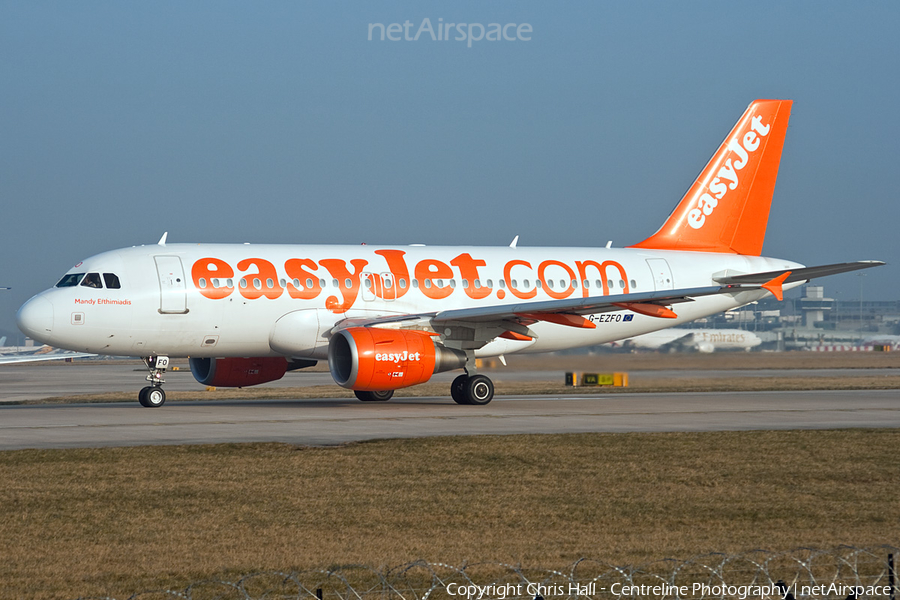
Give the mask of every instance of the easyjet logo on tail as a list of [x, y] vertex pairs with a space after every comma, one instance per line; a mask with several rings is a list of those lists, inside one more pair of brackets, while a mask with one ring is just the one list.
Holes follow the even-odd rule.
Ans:
[[761, 115], [755, 115], [750, 121], [750, 129], [741, 137], [739, 133], [730, 139], [727, 146], [729, 152], [723, 165], [719, 168], [707, 189], [698, 199], [697, 206], [688, 212], [687, 221], [690, 226], [695, 229], [701, 229], [706, 221], [706, 217], [710, 216], [729, 191], [738, 188], [740, 178], [739, 172], [746, 167], [751, 157], [759, 147], [761, 142], [760, 138], [764, 137], [770, 132], [771, 124], [763, 124]]

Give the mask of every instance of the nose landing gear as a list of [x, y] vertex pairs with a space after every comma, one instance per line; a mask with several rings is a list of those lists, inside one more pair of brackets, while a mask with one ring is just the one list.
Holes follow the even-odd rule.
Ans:
[[143, 358], [143, 359], [150, 373], [145, 379], [151, 383], [140, 391], [138, 396], [139, 402], [142, 406], [150, 408], [160, 407], [165, 403], [166, 397], [162, 385], [165, 381], [163, 376], [169, 363], [169, 358], [166, 356], [152, 356]]

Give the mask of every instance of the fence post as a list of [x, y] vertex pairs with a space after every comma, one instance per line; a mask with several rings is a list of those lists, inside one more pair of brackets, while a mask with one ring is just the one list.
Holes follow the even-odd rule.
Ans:
[[895, 578], [894, 557], [893, 553], [888, 553], [888, 579], [890, 590], [890, 600], [895, 600]]

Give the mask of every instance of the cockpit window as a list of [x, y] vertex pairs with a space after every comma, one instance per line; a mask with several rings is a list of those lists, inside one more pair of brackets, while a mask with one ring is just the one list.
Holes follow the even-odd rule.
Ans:
[[66, 274], [55, 286], [59, 288], [77, 286], [81, 281], [85, 274], [83, 273], [76, 273], [74, 274]]
[[99, 273], [88, 273], [82, 281], [81, 286], [86, 287], [97, 288], [101, 288], [103, 287]]
[[120, 282], [118, 276], [112, 273], [104, 273], [103, 278], [107, 289], [120, 289], [121, 287]]

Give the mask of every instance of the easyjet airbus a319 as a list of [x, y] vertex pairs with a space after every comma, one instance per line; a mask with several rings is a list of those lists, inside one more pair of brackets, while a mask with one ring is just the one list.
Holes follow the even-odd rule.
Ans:
[[814, 277], [880, 265], [874, 260], [808, 268], [792, 261], [760, 256], [792, 102], [760, 99], [752, 103], [662, 227], [650, 237], [627, 248], [543, 248], [471, 247], [185, 244], [159, 244], [104, 252], [76, 264], [54, 287], [34, 296], [16, 313], [20, 330], [41, 342], [79, 352], [142, 357], [147, 364], [149, 385], [140, 390], [139, 403], [152, 408], [164, 405], [163, 375], [171, 357], [189, 357], [193, 374], [200, 383], [213, 386], [250, 386], [280, 379], [286, 372], [327, 360], [334, 380], [365, 401], [387, 401], [396, 389], [426, 383], [435, 373], [464, 369], [449, 387], [452, 398], [460, 404], [487, 405], [495, 393], [490, 378], [476, 372], [476, 358], [552, 351], [619, 340], [687, 322], [781, 293]]

